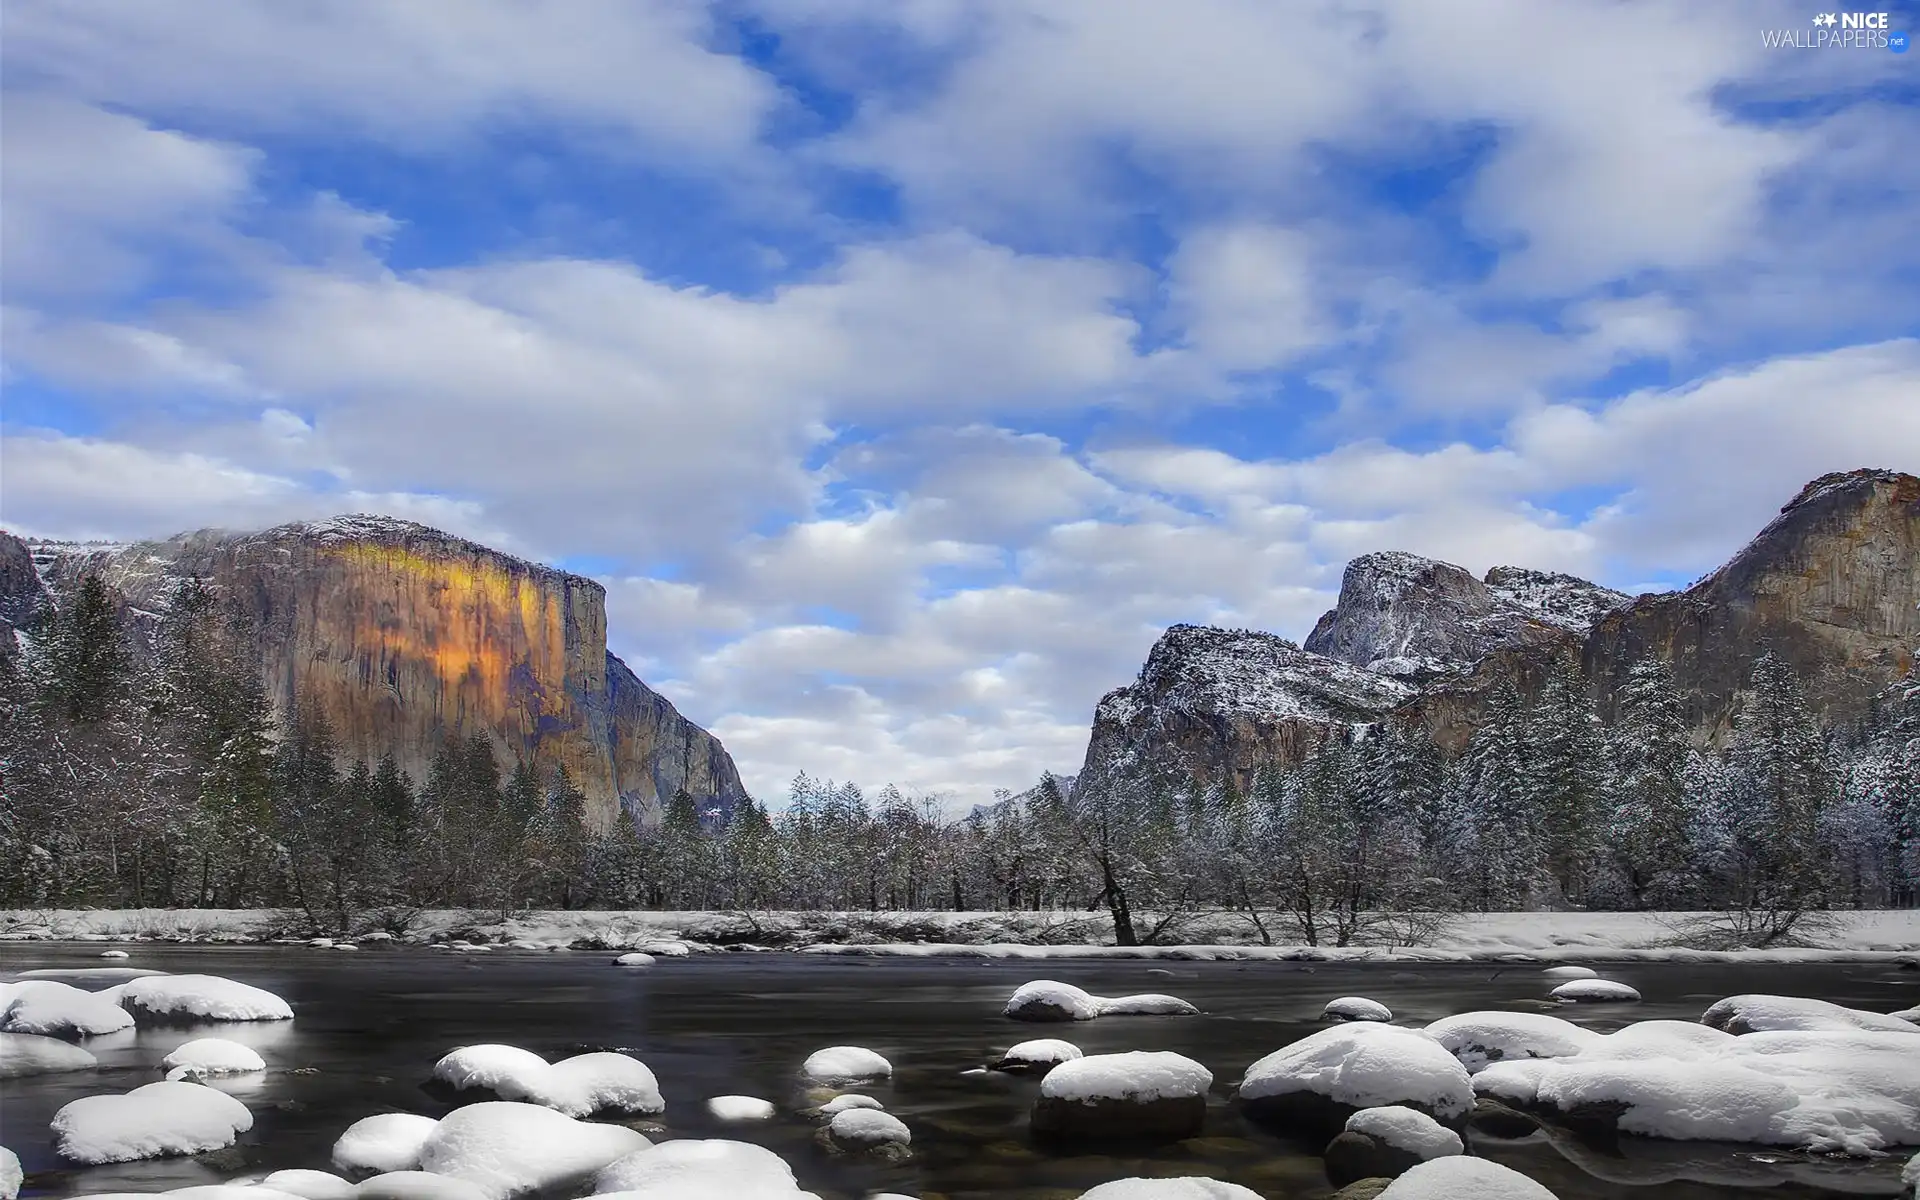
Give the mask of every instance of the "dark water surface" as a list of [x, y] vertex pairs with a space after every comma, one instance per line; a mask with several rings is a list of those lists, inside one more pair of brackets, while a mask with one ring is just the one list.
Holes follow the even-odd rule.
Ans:
[[[1251, 1061], [1320, 1027], [1317, 1017], [1327, 999], [1360, 994], [1388, 1004], [1404, 1024], [1482, 1008], [1535, 1009], [1551, 985], [1536, 966], [1510, 964], [1034, 962], [730, 954], [661, 961], [651, 969], [615, 969], [606, 953], [496, 952], [469, 956], [370, 947], [355, 953], [289, 947], [133, 947], [125, 965], [230, 976], [284, 995], [298, 1014], [293, 1022], [139, 1031], [89, 1041], [100, 1070], [0, 1081], [0, 1142], [19, 1152], [29, 1176], [25, 1196], [171, 1188], [295, 1166], [327, 1169], [331, 1144], [351, 1122], [380, 1111], [447, 1112], [419, 1087], [439, 1055], [477, 1041], [517, 1044], [554, 1059], [589, 1049], [630, 1049], [655, 1071], [669, 1106], [657, 1123], [672, 1137], [728, 1137], [762, 1143], [787, 1158], [806, 1186], [832, 1198], [884, 1190], [930, 1198], [1063, 1197], [1126, 1175], [1205, 1175], [1245, 1185], [1272, 1199], [1330, 1195], [1316, 1151], [1248, 1125], [1228, 1099], [1229, 1088]], [[1067, 1155], [1034, 1146], [1025, 1129], [1037, 1082], [998, 1075], [962, 1076], [1016, 1040], [1063, 1035], [1089, 1053], [1173, 1049], [1208, 1065], [1217, 1079], [1204, 1137], [1169, 1146]], [[1601, 1151], [1556, 1134], [1518, 1142], [1475, 1142], [1474, 1149], [1539, 1179], [1565, 1200], [1895, 1195], [1899, 1163], [1830, 1163], [1747, 1147], [1637, 1141]], [[62, 1104], [84, 1095], [123, 1091], [159, 1078], [158, 1060], [187, 1038], [212, 1034], [254, 1044], [270, 1064], [265, 1075], [219, 1084], [253, 1109], [257, 1123], [234, 1150], [198, 1158], [74, 1169], [53, 1157], [46, 1123]], [[1600, 970], [1641, 990], [1645, 1003], [1555, 1010], [1599, 1030], [1657, 1016], [1693, 1020], [1714, 999], [1751, 990], [1805, 996], [1886, 1012], [1920, 1002], [1920, 973], [1868, 965], [1743, 966], [1632, 963]], [[853, 1165], [818, 1150], [794, 1073], [809, 1052], [837, 1043], [871, 1046], [895, 1064], [893, 1081], [866, 1088], [913, 1129], [913, 1158], [896, 1166]], [[1013, 1023], [998, 1015], [1009, 992], [1029, 978], [1056, 978], [1104, 995], [1163, 990], [1203, 1008], [1199, 1018], [1110, 1017], [1069, 1027]], [[0, 977], [31, 967], [102, 967], [98, 945], [19, 944], [0, 947]], [[770, 1098], [782, 1111], [772, 1123], [720, 1124], [704, 1112], [706, 1097], [737, 1093]]]

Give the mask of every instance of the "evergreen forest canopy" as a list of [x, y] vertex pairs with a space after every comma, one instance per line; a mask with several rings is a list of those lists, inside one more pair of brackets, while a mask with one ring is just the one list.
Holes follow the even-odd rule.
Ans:
[[1465, 752], [1447, 757], [1423, 734], [1388, 723], [1329, 739], [1299, 765], [1262, 771], [1245, 795], [1226, 783], [1199, 788], [1124, 762], [1104, 778], [1054, 779], [959, 820], [944, 816], [937, 798], [797, 777], [779, 814], [750, 801], [727, 813], [702, 813], [683, 791], [657, 824], [590, 829], [583, 797], [564, 772], [522, 762], [505, 772], [485, 734], [442, 746], [426, 779], [410, 779], [390, 760], [342, 764], [323, 714], [303, 703], [277, 721], [244, 621], [197, 579], [184, 579], [139, 654], [105, 584], [88, 575], [14, 648], [0, 646], [0, 904], [13, 907], [266, 907], [294, 909], [316, 930], [350, 931], [424, 907], [722, 910], [1092, 910], [1111, 916], [1117, 943], [1172, 942], [1192, 917], [1237, 914], [1261, 941], [1337, 945], [1416, 941], [1448, 912], [1557, 908], [1722, 910], [1731, 934], [1752, 944], [1777, 941], [1819, 910], [1914, 905], [1920, 896], [1920, 680], [1890, 690], [1859, 725], [1822, 731], [1785, 663], [1761, 654], [1725, 752], [1695, 748], [1669, 674], [1655, 659], [1637, 665], [1612, 727], [1597, 722], [1576, 662], [1563, 662], [1533, 700], [1499, 690]]

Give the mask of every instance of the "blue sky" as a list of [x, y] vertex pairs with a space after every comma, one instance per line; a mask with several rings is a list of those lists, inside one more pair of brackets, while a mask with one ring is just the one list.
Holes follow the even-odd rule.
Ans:
[[597, 576], [608, 585], [613, 648], [730, 747], [755, 792], [775, 797], [795, 771], [941, 792], [962, 805], [1078, 765], [1098, 695], [1127, 681], [1168, 623], [1216, 622], [1304, 635], [1355, 553], [1398, 547], [1484, 569], [1504, 562], [1566, 570], [1630, 590], [1681, 584], [1726, 558], [1811, 476], [1859, 466], [1920, 467], [1919, 58], [1878, 49], [1765, 50], [1762, 30], [1810, 28], [1811, 9], [1774, 3], [1148, 3], [1129, 0], [743, 0], [737, 3], [222, 4], [16, 0], [5, 7], [0, 517], [28, 535], [130, 537], [363, 510], [407, 516]]

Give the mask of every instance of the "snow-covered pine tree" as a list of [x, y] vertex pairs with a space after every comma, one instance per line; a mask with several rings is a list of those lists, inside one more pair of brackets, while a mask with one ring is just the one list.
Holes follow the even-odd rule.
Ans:
[[1555, 661], [1526, 717], [1522, 781], [1525, 809], [1537, 815], [1542, 842], [1540, 850], [1553, 892], [1548, 903], [1585, 904], [1592, 888], [1602, 805], [1603, 780], [1601, 735], [1584, 677], [1573, 655], [1562, 655]]
[[1697, 815], [1688, 779], [1691, 748], [1685, 714], [1669, 668], [1659, 658], [1649, 657], [1635, 664], [1619, 696], [1615, 723], [1607, 734], [1607, 786], [1611, 810], [1610, 849], [1625, 903], [1632, 908], [1682, 908], [1698, 900], [1699, 884], [1691, 866], [1692, 837]]

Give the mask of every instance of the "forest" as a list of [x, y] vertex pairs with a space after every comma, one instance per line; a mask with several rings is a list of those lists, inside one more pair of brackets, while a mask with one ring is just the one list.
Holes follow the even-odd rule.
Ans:
[[1105, 778], [1053, 778], [960, 816], [941, 797], [798, 776], [777, 811], [760, 802], [707, 811], [683, 792], [655, 813], [592, 827], [584, 798], [563, 770], [503, 759], [485, 735], [445, 742], [424, 779], [409, 778], [392, 760], [344, 762], [324, 717], [304, 702], [279, 713], [261, 678], [252, 631], [198, 579], [185, 579], [138, 644], [101, 580], [87, 576], [0, 660], [0, 907], [284, 907], [314, 931], [347, 931], [401, 921], [418, 909], [1009, 910], [1105, 912], [1119, 944], [1171, 943], [1195, 916], [1236, 914], [1262, 943], [1333, 945], [1415, 942], [1452, 913], [1541, 909], [1712, 910], [1732, 940], [1769, 945], [1803, 932], [1834, 908], [1913, 907], [1920, 892], [1920, 679], [1887, 690], [1862, 722], [1823, 730], [1786, 663], [1761, 653], [1724, 748], [1696, 746], [1670, 676], [1656, 660], [1638, 666], [1610, 727], [1598, 722], [1576, 662], [1562, 662], [1532, 699], [1499, 690], [1465, 751], [1447, 756], [1424, 734], [1389, 723], [1330, 737], [1299, 765], [1259, 772], [1250, 788], [1164, 777], [1124, 759]]

